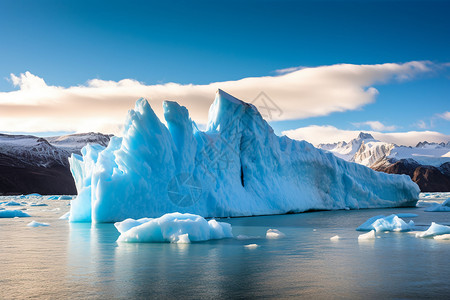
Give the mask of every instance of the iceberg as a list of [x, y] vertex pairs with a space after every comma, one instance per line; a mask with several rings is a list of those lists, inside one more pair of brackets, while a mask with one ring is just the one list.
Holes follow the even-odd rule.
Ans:
[[213, 219], [209, 221], [200, 216], [191, 214], [171, 213], [166, 214], [159, 218], [149, 218], [137, 220], [129, 219], [120, 222], [116, 222], [115, 226], [121, 234], [118, 239], [117, 242], [140, 243], [156, 243], [160, 242], [181, 243], [185, 243], [205, 241], [213, 239], [233, 238], [231, 225], [223, 222], [218, 222]]
[[161, 122], [145, 99], [137, 100], [134, 110], [129, 110], [122, 137], [113, 137], [107, 147], [96, 145], [87, 145], [81, 150], [82, 155], [73, 154], [69, 159], [78, 194], [72, 202], [70, 222], [115, 222], [130, 218], [157, 217], [170, 212], [194, 213], [206, 217], [228, 217], [279, 214], [312, 210], [327, 210], [414, 206], [418, 200], [419, 188], [407, 175], [395, 175], [376, 172], [364, 166], [347, 162], [314, 147], [310, 143], [277, 136], [255, 107], [219, 90], [210, 109], [206, 131], [200, 131], [190, 117], [187, 109], [175, 102], [165, 101], [163, 106], [166, 125]]
[[358, 231], [368, 231], [375, 230], [376, 232], [387, 231], [408, 231], [414, 228], [414, 222], [411, 220], [408, 224], [396, 215], [392, 213], [392, 215], [385, 217], [384, 215], [380, 215], [370, 218], [356, 229]]

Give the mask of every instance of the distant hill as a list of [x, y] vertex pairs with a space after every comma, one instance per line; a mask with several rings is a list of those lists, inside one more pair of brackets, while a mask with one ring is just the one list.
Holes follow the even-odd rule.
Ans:
[[68, 158], [73, 153], [81, 154], [81, 148], [90, 143], [99, 144], [103, 146], [107, 146], [111, 136], [98, 133], [86, 133], [84, 134], [76, 134], [43, 138], [30, 135], [14, 135], [0, 134], [0, 195], [27, 194], [31, 193], [48, 194], [76, 194], [75, 184], [69, 167]]
[[367, 166], [375, 170], [395, 174], [407, 174], [417, 183], [423, 192], [450, 192], [450, 142], [434, 143], [420, 142], [414, 147], [402, 146], [375, 140], [372, 135], [361, 132], [357, 137], [349, 142], [342, 142], [331, 144], [321, 144], [317, 147], [330, 152], [341, 158]]

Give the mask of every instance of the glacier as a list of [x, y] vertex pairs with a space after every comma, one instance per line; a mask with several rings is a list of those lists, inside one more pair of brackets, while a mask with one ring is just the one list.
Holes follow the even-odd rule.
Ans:
[[137, 100], [134, 110], [128, 112], [122, 137], [112, 137], [108, 146], [88, 145], [81, 150], [82, 155], [72, 154], [69, 161], [79, 195], [71, 202], [70, 222], [115, 222], [130, 218], [157, 217], [173, 212], [198, 214], [204, 217], [231, 217], [276, 214], [314, 210], [327, 210], [411, 206], [415, 205], [419, 196], [419, 187], [406, 175], [394, 175], [377, 172], [363, 166], [345, 161], [314, 147], [309, 142], [291, 140], [285, 136], [279, 137], [262, 117], [254, 105], [242, 101], [218, 89], [214, 103], [210, 107], [206, 131], [201, 131], [190, 118], [187, 108], [168, 100], [163, 105], [165, 124], [161, 122], [145, 99]]

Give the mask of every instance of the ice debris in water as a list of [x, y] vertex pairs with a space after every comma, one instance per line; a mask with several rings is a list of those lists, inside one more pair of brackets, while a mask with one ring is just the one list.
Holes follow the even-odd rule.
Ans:
[[330, 238], [331, 241], [336, 241], [340, 239], [340, 236], [338, 235], [336, 235]]
[[185, 243], [205, 241], [213, 239], [233, 238], [231, 225], [223, 222], [218, 222], [213, 219], [208, 221], [202, 217], [194, 214], [170, 213], [158, 218], [139, 219], [139, 220], [128, 219], [122, 222], [118, 222], [114, 224], [121, 234], [118, 239], [118, 242], [141, 243], [146, 242], [150, 243], [155, 242]]
[[266, 238], [269, 239], [276, 239], [280, 238], [285, 237], [285, 234], [280, 231], [276, 229], [269, 229], [266, 233]]
[[29, 227], [45, 227], [51, 225], [47, 223], [41, 223], [34, 221], [31, 222], [26, 225]]
[[247, 216], [301, 212], [313, 209], [327, 210], [409, 206], [415, 205], [419, 196], [420, 188], [406, 175], [399, 175], [376, 172], [364, 166], [348, 162], [314, 147], [310, 143], [277, 136], [255, 107], [219, 90], [210, 109], [206, 131], [200, 131], [190, 117], [187, 109], [175, 102], [167, 101], [163, 104], [164, 117], [167, 125], [162, 123], [145, 99], [138, 100], [134, 110], [130, 110], [124, 127], [123, 138], [113, 136], [108, 146], [88, 145], [81, 150], [82, 155], [73, 154], [69, 160], [78, 193], [77, 199], [72, 200], [70, 222], [114, 222], [129, 218], [156, 217], [175, 211], [193, 213], [206, 217]]
[[394, 214], [388, 216], [380, 215], [370, 218], [355, 230], [362, 231], [366, 231], [375, 230], [376, 232], [385, 231], [408, 231], [414, 229], [414, 221], [410, 221], [408, 224], [396, 215]]
[[422, 232], [418, 232], [415, 236], [419, 238], [423, 238], [437, 236], [446, 234], [450, 234], [450, 226], [441, 225], [434, 222], [432, 222], [431, 225], [426, 231]]
[[0, 213], [0, 218], [8, 218], [25, 217], [30, 217], [30, 215], [20, 210], [1, 210]]
[[257, 244], [247, 244], [249, 245], [244, 245], [245, 248], [250, 249], [255, 249], [259, 247], [259, 245]]

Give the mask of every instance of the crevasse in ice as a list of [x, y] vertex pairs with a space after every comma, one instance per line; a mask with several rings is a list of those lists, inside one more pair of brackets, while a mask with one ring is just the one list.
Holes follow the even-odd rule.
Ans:
[[409, 206], [416, 205], [420, 188], [406, 175], [394, 175], [376, 172], [364, 166], [347, 162], [313, 147], [310, 143], [277, 136], [255, 107], [219, 90], [209, 112], [209, 119], [206, 131], [200, 131], [190, 118], [186, 108], [169, 101], [164, 103], [164, 116], [167, 126], [160, 121], [145, 99], [138, 100], [134, 110], [129, 111], [122, 138], [113, 137], [107, 147], [88, 145], [82, 149], [82, 156], [74, 154], [69, 160], [79, 195], [71, 204], [70, 221], [116, 222], [128, 218], [159, 217], [170, 212], [192, 213], [207, 217], [245, 216], [299, 212], [315, 209], [322, 210]]

